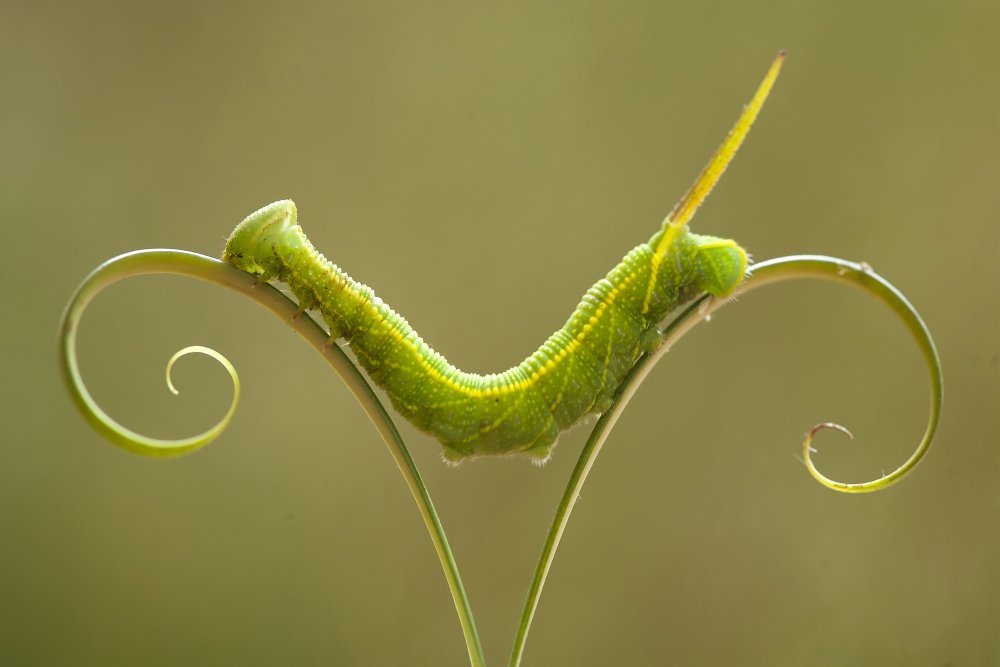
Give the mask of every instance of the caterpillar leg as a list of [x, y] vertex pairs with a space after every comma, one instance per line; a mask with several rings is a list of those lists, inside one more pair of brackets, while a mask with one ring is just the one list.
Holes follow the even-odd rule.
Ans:
[[522, 452], [530, 457], [534, 465], [543, 466], [551, 457], [551, 452], [557, 441], [559, 434], [559, 430], [554, 420], [543, 434], [527, 449]]
[[441, 456], [443, 461], [448, 465], [453, 467], [458, 465], [467, 459], [477, 456], [472, 447], [456, 444], [446, 444], [442, 443], [444, 447]]

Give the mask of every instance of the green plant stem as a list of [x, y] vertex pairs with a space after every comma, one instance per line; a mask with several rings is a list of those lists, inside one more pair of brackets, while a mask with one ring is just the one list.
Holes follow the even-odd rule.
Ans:
[[62, 323], [60, 345], [62, 374], [74, 403], [89, 423], [106, 438], [128, 450], [154, 456], [172, 456], [189, 451], [208, 443], [224, 429], [232, 415], [239, 392], [238, 380], [232, 367], [219, 355], [213, 355], [225, 364], [234, 380], [234, 400], [227, 415], [213, 428], [198, 436], [177, 441], [163, 441], [146, 438], [124, 427], [104, 412], [90, 396], [79, 372], [76, 351], [76, 333], [81, 316], [88, 303], [105, 287], [130, 276], [165, 273], [187, 276], [228, 288], [256, 301], [291, 327], [316, 350], [338, 374], [364, 410], [387, 446], [413, 496], [442, 566], [461, 624], [471, 664], [475, 667], [486, 665], [471, 608], [454, 557], [428, 491], [395, 425], [367, 381], [342, 349], [331, 341], [327, 332], [310, 317], [303, 314], [295, 303], [271, 285], [259, 283], [254, 277], [207, 256], [179, 250], [140, 250], [115, 257], [95, 269], [77, 289], [65, 311]]
[[[881, 301], [899, 317], [919, 347], [928, 369], [931, 393], [931, 409], [923, 438], [913, 454], [897, 470], [870, 482], [849, 484], [832, 480], [822, 475], [811, 462], [811, 436], [820, 428], [839, 427], [825, 424], [814, 427], [803, 444], [803, 458], [810, 474], [828, 488], [849, 493], [860, 493], [880, 490], [898, 481], [912, 470], [927, 452], [937, 427], [942, 406], [943, 383], [939, 357], [929, 332], [916, 310], [896, 288], [865, 265], [823, 256], [798, 255], [770, 260], [756, 264], [740, 290], [741, 295], [768, 284], [801, 278], [827, 280], [852, 285]], [[677, 340], [721, 307], [733, 301], [712, 299], [706, 295], [686, 307], [662, 332], [661, 344], [656, 350], [642, 355], [618, 387], [610, 409], [601, 416], [590, 435], [571, 475], [546, 538], [529, 590], [514, 643], [509, 664], [513, 667], [520, 665], [527, 637], [552, 561], [581, 489], [608, 435], [637, 389], [655, 365]]]
[[[87, 391], [78, 368], [76, 352], [76, 330], [85, 307], [96, 294], [109, 285], [132, 275], [163, 273], [183, 275], [224, 286], [252, 298], [292, 327], [332, 366], [357, 399], [383, 439], [411, 491], [442, 564], [462, 627], [472, 666], [486, 665], [471, 609], [442, 526], [426, 488], [390, 416], [360, 371], [312, 318], [302, 314], [296, 304], [270, 285], [260, 283], [251, 276], [207, 256], [176, 250], [145, 250], [124, 254], [101, 265], [79, 287], [64, 313], [61, 342], [63, 378], [78, 409], [101, 434], [125, 449], [151, 456], [173, 456], [199, 448], [214, 439], [229, 423], [239, 396], [239, 380], [231, 364], [216, 352], [196, 346], [175, 354], [168, 364], [167, 381], [172, 391], [170, 367], [178, 356], [194, 351], [211, 355], [226, 367], [235, 383], [233, 401], [224, 419], [203, 434], [175, 441], [150, 439], [127, 429], [102, 411]], [[909, 473], [926, 454], [937, 427], [942, 403], [942, 377], [938, 355], [926, 326], [904, 296], [867, 266], [827, 257], [803, 255], [776, 259], [757, 264], [741, 290], [741, 294], [770, 283], [801, 278], [832, 280], [852, 285], [879, 299], [900, 317], [924, 356], [931, 382], [931, 410], [925, 434], [915, 452], [895, 471], [866, 483], [842, 483], [823, 476], [812, 463], [811, 437], [820, 428], [847, 429], [826, 423], [813, 428], [803, 444], [803, 459], [810, 474], [828, 488], [852, 494], [884, 489]], [[677, 340], [727, 302], [702, 296], [682, 311], [662, 332], [659, 347], [641, 356], [616, 391], [611, 408], [601, 416], [590, 435], [566, 487], [544, 545], [529, 591], [509, 664], [519, 665], [534, 614], [557, 548], [582, 487], [604, 442], [634, 393], [657, 362]]]

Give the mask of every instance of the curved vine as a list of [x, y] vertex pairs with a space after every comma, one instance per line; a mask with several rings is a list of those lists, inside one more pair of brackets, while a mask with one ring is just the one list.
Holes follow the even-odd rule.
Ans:
[[[175, 361], [186, 354], [201, 353], [214, 357], [230, 372], [234, 388], [232, 404], [224, 417], [207, 432], [177, 440], [159, 440], [143, 436], [119, 424], [99, 407], [88, 392], [79, 371], [76, 352], [76, 334], [83, 311], [96, 294], [114, 282], [133, 275], [164, 273], [183, 275], [230, 288], [254, 299], [290, 326], [323, 355], [359, 401], [387, 445], [415, 499], [443, 567], [462, 626], [472, 666], [486, 664], [467, 597], [442, 526], [426, 488], [390, 416], [360, 371], [311, 317], [300, 317], [300, 308], [278, 290], [229, 265], [200, 254], [175, 250], [140, 250], [106, 261], [86, 278], [72, 298], [64, 314], [60, 344], [63, 377], [78, 409], [101, 434], [124, 449], [149, 456], [175, 456], [198, 448], [214, 440], [229, 424], [239, 398], [239, 381], [235, 369], [220, 353], [197, 345], [179, 350], [168, 362], [166, 373], [168, 388], [176, 394], [169, 375]], [[938, 355], [929, 331], [914, 308], [898, 290], [865, 265], [823, 256], [799, 255], [760, 262], [743, 284], [741, 294], [771, 283], [800, 278], [829, 280], [853, 285], [878, 299], [900, 317], [924, 356], [930, 377], [931, 409], [925, 433], [914, 453], [893, 472], [868, 482], [850, 483], [829, 479], [817, 470], [812, 460], [811, 438], [820, 430], [832, 428], [851, 435], [844, 427], [826, 422], [811, 428], [803, 444], [803, 459], [809, 473], [823, 485], [840, 492], [861, 493], [880, 490], [904, 478], [927, 453], [937, 427], [942, 405], [942, 375]], [[545, 542], [526, 601], [509, 664], [518, 666], [544, 583], [575, 502], [599, 452], [629, 400], [656, 363], [683, 335], [731, 300], [720, 300], [704, 295], [690, 304], [661, 331], [661, 346], [641, 356], [616, 390], [611, 407], [603, 413], [590, 435], [566, 487]]]
[[860, 289], [880, 301], [898, 316], [916, 343], [924, 359], [929, 378], [931, 406], [925, 431], [918, 445], [909, 458], [893, 471], [873, 480], [859, 483], [840, 482], [826, 477], [814, 465], [812, 455], [815, 451], [811, 445], [813, 437], [820, 430], [833, 429], [853, 438], [849, 430], [837, 424], [823, 423], [814, 426], [807, 434], [803, 443], [803, 459], [809, 473], [819, 482], [830, 489], [847, 493], [866, 493], [881, 490], [901, 480], [923, 459], [930, 447], [937, 429], [943, 404], [943, 377], [939, 356], [929, 330], [917, 311], [897, 288], [873, 271], [869, 265], [816, 255], [800, 255], [764, 261], [755, 266], [752, 276], [745, 284], [744, 292], [770, 283], [799, 278], [819, 279], [844, 283]]
[[[740, 295], [768, 284], [801, 278], [826, 280], [853, 285], [882, 302], [901, 319], [923, 355], [930, 379], [931, 403], [928, 423], [921, 441], [911, 456], [896, 470], [875, 480], [859, 483], [845, 483], [826, 478], [813, 464], [811, 442], [813, 435], [821, 429], [835, 429], [850, 436], [849, 430], [837, 424], [824, 423], [814, 426], [807, 435], [803, 445], [803, 459], [809, 473], [824, 486], [841, 492], [860, 493], [880, 490], [900, 480], [914, 468], [928, 451], [936, 431], [942, 407], [943, 383], [939, 358], [930, 332], [913, 306], [893, 285], [873, 272], [868, 265], [819, 255], [798, 255], [764, 261], [755, 265], [740, 290]], [[509, 664], [513, 667], [520, 664], [529, 630], [557, 548], [583, 485], [607, 437], [630, 400], [653, 367], [677, 341], [698, 324], [708, 319], [713, 312], [734, 301], [704, 295], [691, 303], [661, 331], [661, 343], [657, 350], [642, 355], [619, 386], [609, 410], [602, 414], [586, 442], [568, 482], [545, 540], [522, 613]]]
[[485, 659], [471, 609], [454, 556], [428, 491], [394, 423], [366, 379], [338, 345], [331, 343], [328, 333], [310, 317], [302, 317], [298, 305], [274, 287], [220, 261], [197, 253], [178, 250], [153, 249], [130, 252], [109, 260], [93, 271], [76, 290], [62, 318], [60, 345], [62, 376], [76, 406], [90, 424], [110, 441], [126, 450], [149, 456], [177, 456], [208, 444], [228, 425], [239, 396], [239, 384], [235, 370], [225, 357], [211, 349], [194, 346], [175, 353], [167, 368], [168, 387], [172, 387], [169, 377], [170, 367], [179, 357], [191, 352], [205, 353], [220, 361], [230, 371], [234, 384], [233, 402], [227, 415], [212, 429], [191, 438], [163, 441], [145, 437], [121, 425], [101, 409], [89, 394], [79, 371], [76, 350], [76, 335], [80, 320], [87, 305], [104, 288], [127, 277], [150, 274], [169, 274], [182, 275], [229, 288], [257, 302], [287, 324], [312, 346], [337, 373], [364, 410], [386, 445], [412, 494], [440, 561], [458, 614], [471, 664], [475, 667], [485, 665]]
[[[166, 366], [166, 385], [175, 396], [179, 393], [172, 383], [171, 372], [176, 361], [183, 356], [193, 353], [205, 354], [217, 360], [229, 373], [233, 387], [233, 396], [226, 414], [213, 426], [200, 434], [180, 439], [159, 439], [145, 436], [126, 427], [107, 414], [92, 397], [83, 381], [79, 368], [76, 350], [76, 335], [81, 316], [94, 296], [109, 285], [127, 276], [145, 273], [178, 272], [183, 268], [195, 277], [215, 281], [204, 272], [212, 265], [203, 266], [195, 259], [198, 255], [177, 251], [138, 251], [111, 259], [94, 270], [76, 290], [62, 317], [60, 347], [62, 362], [60, 366], [65, 383], [76, 406], [88, 422], [109, 441], [131, 452], [152, 457], [172, 457], [196, 450], [217, 438], [229, 424], [235, 412], [240, 396], [240, 382], [236, 370], [227, 358], [214, 350], [201, 346], [191, 346], [180, 350], [171, 357]], [[176, 253], [178, 261], [173, 272], [163, 265], [164, 253]]]

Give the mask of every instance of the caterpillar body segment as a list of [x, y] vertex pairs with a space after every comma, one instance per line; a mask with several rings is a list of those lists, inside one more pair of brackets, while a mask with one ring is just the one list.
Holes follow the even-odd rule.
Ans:
[[315, 249], [298, 225], [296, 207], [289, 199], [275, 202], [251, 214], [236, 227], [227, 243], [222, 260], [263, 279], [287, 283], [304, 309], [319, 309], [334, 338], [345, 338], [374, 383], [386, 391], [396, 409], [417, 427], [441, 440], [446, 460], [455, 462], [474, 456], [526, 453], [537, 461], [545, 461], [559, 434], [590, 414], [606, 410], [617, 386], [642, 352], [657, 341], [656, 327], [667, 314], [705, 292], [723, 298], [736, 291], [747, 271], [747, 253], [732, 240], [690, 233], [687, 224], [739, 148], [777, 76], [784, 56], [779, 53], [751, 101], [709, 163], [654, 236], [625, 255], [621, 262], [588, 290], [565, 324], [520, 364], [499, 374], [479, 375], [458, 370], [422, 340], [404, 318], [391, 309], [369, 287], [355, 281]]
[[544, 461], [559, 434], [590, 413], [606, 409], [619, 382], [645, 348], [657, 325], [667, 313], [707, 290], [722, 297], [735, 289], [742, 277], [746, 254], [733, 242], [682, 231], [659, 262], [649, 242], [632, 249], [615, 268], [588, 290], [565, 324], [522, 363], [500, 374], [481, 375], [460, 371], [424, 342], [405, 320], [364, 285], [356, 282], [316, 250], [298, 225], [295, 204], [287, 199], [267, 206], [249, 216], [233, 231], [222, 259], [265, 280], [286, 282], [304, 308], [319, 309], [333, 336], [345, 338], [374, 383], [385, 390], [397, 410], [420, 429], [437, 437], [444, 444], [446, 458], [454, 462], [472, 456], [523, 453]]

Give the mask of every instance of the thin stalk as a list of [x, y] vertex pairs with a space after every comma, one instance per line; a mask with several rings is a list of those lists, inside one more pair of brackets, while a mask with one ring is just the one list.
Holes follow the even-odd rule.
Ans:
[[[912, 470], [927, 452], [937, 427], [942, 406], [943, 384], [939, 358], [929, 331], [915, 309], [897, 289], [865, 265], [823, 256], [798, 255], [770, 260], [756, 264], [740, 290], [741, 295], [764, 285], [802, 278], [826, 280], [848, 284], [860, 289], [882, 302], [900, 318], [920, 349], [928, 369], [931, 392], [931, 407], [927, 426], [922, 440], [910, 458], [892, 473], [866, 483], [843, 483], [824, 477], [812, 464], [810, 443], [812, 435], [820, 428], [843, 428], [826, 423], [812, 428], [803, 445], [805, 463], [810, 474], [828, 488], [849, 493], [859, 493], [880, 490], [898, 481]], [[661, 343], [658, 348], [641, 356], [616, 391], [611, 407], [599, 419], [581, 453], [564, 492], [546, 538], [527, 596], [509, 662], [512, 667], [520, 666], [528, 633], [554, 556], [582, 487], [607, 437], [631, 398], [653, 367], [678, 340], [715, 311], [733, 301], [713, 299], [704, 295], [685, 308], [662, 332]]]
[[76, 333], [83, 311], [96, 294], [113, 283], [130, 276], [167, 273], [186, 276], [225, 287], [256, 301], [292, 328], [317, 351], [337, 373], [366, 413], [385, 443], [415, 501], [443, 569], [459, 618], [472, 667], [480, 667], [486, 664], [472, 612], [456, 563], [441, 522], [416, 466], [391, 418], [367, 381], [342, 349], [331, 341], [326, 331], [310, 317], [303, 315], [295, 303], [271, 285], [259, 283], [254, 277], [207, 256], [179, 250], [139, 250], [113, 258], [95, 269], [78, 288], [67, 307], [62, 322], [60, 344], [63, 377], [76, 406], [96, 430], [113, 442], [130, 451], [153, 456], [173, 456], [197, 449], [214, 439], [227, 426], [239, 394], [239, 381], [231, 365], [216, 353], [211, 355], [228, 367], [234, 384], [234, 401], [227, 415], [213, 428], [198, 436], [176, 441], [166, 441], [147, 438], [127, 429], [101, 410], [87, 390], [79, 371], [76, 352]]

